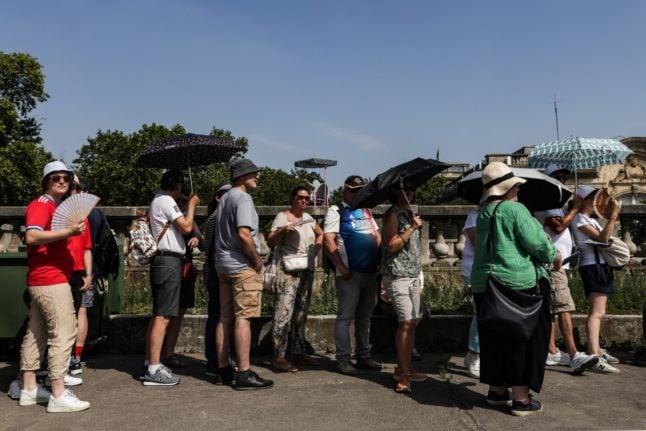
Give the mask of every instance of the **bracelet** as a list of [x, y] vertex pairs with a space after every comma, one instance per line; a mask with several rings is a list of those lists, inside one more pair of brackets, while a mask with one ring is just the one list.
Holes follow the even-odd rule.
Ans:
[[405, 244], [409, 241], [405, 239], [402, 234], [398, 234], [398, 235], [401, 239], [404, 244]]

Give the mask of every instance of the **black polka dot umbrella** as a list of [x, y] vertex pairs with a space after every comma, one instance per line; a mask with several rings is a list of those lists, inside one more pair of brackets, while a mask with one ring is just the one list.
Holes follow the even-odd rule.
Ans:
[[209, 135], [186, 134], [183, 135], [160, 140], [150, 144], [138, 159], [136, 165], [144, 167], [151, 167], [171, 169], [184, 169], [188, 168], [191, 185], [191, 190], [193, 189], [191, 167], [208, 165], [214, 163], [228, 162], [231, 157], [243, 149], [235, 143], [231, 137], [220, 137]]

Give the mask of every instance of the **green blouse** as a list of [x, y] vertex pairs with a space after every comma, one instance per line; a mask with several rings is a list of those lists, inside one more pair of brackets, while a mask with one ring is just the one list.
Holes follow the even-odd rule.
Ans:
[[[539, 222], [534, 218], [523, 204], [511, 201], [504, 201], [497, 210], [493, 227], [495, 234], [492, 262], [489, 262], [488, 240], [491, 216], [497, 204], [496, 202], [486, 205], [479, 213], [476, 224], [476, 235], [475, 254], [471, 277], [472, 292], [477, 293], [483, 293], [486, 288], [487, 278], [491, 275], [511, 288], [519, 290], [533, 287], [536, 283], [536, 270], [531, 258], [538, 263], [550, 263], [555, 259], [556, 249], [547, 236]], [[547, 272], [542, 265], [538, 265], [539, 274], [547, 277]]]

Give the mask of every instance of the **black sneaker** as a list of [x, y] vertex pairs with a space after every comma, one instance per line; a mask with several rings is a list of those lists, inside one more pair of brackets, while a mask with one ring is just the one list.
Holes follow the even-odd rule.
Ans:
[[83, 369], [81, 364], [80, 359], [72, 358], [70, 362], [69, 369], [69, 374], [76, 376], [77, 375], [82, 374]]
[[526, 405], [522, 403], [514, 400], [512, 404], [511, 414], [517, 416], [525, 416], [542, 411], [542, 403], [538, 400], [534, 399], [530, 394], [529, 401]]
[[219, 374], [219, 370], [218, 366], [210, 362], [207, 362], [205, 368], [205, 374], [208, 376], [213, 377], [217, 377]]
[[502, 394], [498, 394], [492, 391], [488, 391], [486, 401], [488, 405], [493, 406], [511, 405], [511, 398], [509, 390], [506, 389]]
[[[215, 385], [232, 385], [235, 381], [235, 377], [233, 368], [231, 366], [227, 366], [222, 368], [216, 368], [217, 371], [215, 375]], [[207, 373], [208, 375], [208, 370]]]
[[242, 372], [238, 372], [237, 375], [236, 380], [233, 386], [234, 390], [247, 390], [264, 389], [273, 387], [273, 381], [268, 379], [264, 379], [259, 376], [251, 370], [249, 370]]
[[383, 368], [383, 363], [377, 361], [370, 357], [367, 357], [363, 358], [359, 358], [356, 362], [357, 366], [366, 369], [374, 370], [377, 371], [381, 371]]

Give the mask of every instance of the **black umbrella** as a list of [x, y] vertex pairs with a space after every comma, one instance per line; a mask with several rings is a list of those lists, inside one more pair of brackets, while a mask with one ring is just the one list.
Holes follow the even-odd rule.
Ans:
[[352, 204], [352, 208], [371, 208], [386, 201], [389, 197], [392, 187], [403, 187], [403, 181], [406, 180], [416, 187], [421, 186], [438, 173], [446, 169], [450, 165], [431, 159], [416, 158], [396, 166], [380, 174], [365, 187], [360, 190], [354, 198]]
[[[558, 208], [562, 208], [573, 193], [560, 182], [534, 169], [518, 168], [511, 168], [514, 175], [527, 180], [525, 184], [521, 185], [519, 190], [518, 199], [523, 204], [532, 212]], [[462, 198], [472, 203], [479, 204], [483, 191], [482, 178], [482, 171], [476, 171], [466, 176], [458, 182], [458, 186], [457, 195]]]
[[213, 163], [228, 162], [231, 157], [243, 149], [235, 143], [231, 137], [221, 137], [209, 135], [186, 134], [160, 140], [150, 144], [138, 159], [136, 165], [144, 167], [153, 167], [171, 169], [189, 169], [189, 176], [191, 184], [191, 190], [193, 189], [191, 167], [208, 165]]

